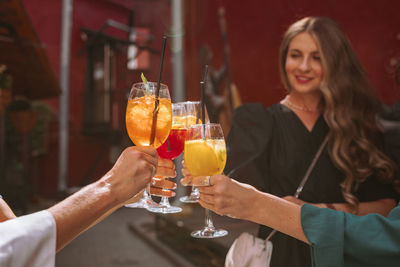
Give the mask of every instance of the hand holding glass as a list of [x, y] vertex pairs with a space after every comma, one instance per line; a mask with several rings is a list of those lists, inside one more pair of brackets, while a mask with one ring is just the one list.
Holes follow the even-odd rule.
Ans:
[[[156, 97], [156, 93], [157, 83], [149, 82], [147, 84], [141, 83], [135, 83], [132, 87], [128, 100], [126, 115], [126, 126], [129, 137], [134, 144], [138, 146], [151, 146], [157, 148], [167, 139], [171, 128], [172, 119], [171, 102], [168, 87], [163, 84], [160, 85], [159, 98]], [[137, 208], [143, 208], [156, 207], [159, 205], [152, 200], [146, 189], [145, 189], [141, 198], [138, 202], [131, 204], [127, 204], [126, 207]], [[153, 124], [154, 113], [157, 113], [156, 118], [155, 133], [153, 142], [151, 141], [151, 135]]]

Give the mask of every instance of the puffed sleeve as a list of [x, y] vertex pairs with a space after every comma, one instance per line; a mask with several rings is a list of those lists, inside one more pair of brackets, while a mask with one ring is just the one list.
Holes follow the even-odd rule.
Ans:
[[400, 208], [399, 206], [392, 210], [388, 217], [384, 217], [378, 214], [370, 214], [363, 216], [358, 216], [340, 211], [336, 211], [329, 209], [321, 209], [308, 204], [304, 204], [301, 210], [301, 218], [303, 230], [311, 246], [313, 262], [313, 266], [321, 267], [336, 266], [373, 266], [398, 267], [400, 262]]
[[0, 223], [0, 266], [5, 267], [22, 267], [26, 266], [33, 267], [53, 267], [55, 263], [56, 239], [56, 227], [54, 219], [50, 212], [46, 211], [41, 211], [29, 215], [23, 216]]
[[227, 138], [227, 164], [225, 168], [224, 173], [242, 182], [245, 182], [254, 186], [260, 189], [263, 188], [262, 170], [258, 169], [264, 165], [256, 162], [262, 155], [267, 144], [270, 139], [272, 119], [271, 116], [262, 104], [256, 103], [245, 104], [235, 109], [232, 122], [232, 127]]

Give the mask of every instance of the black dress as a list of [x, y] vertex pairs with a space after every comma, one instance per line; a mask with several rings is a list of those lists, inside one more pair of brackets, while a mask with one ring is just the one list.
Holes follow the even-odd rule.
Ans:
[[[225, 173], [241, 182], [251, 184], [261, 190], [280, 197], [293, 195], [319, 147], [329, 130], [323, 116], [319, 117], [312, 130], [308, 131], [297, 115], [284, 105], [278, 104], [265, 108], [260, 104], [246, 104], [237, 109], [234, 114], [232, 129], [227, 139], [228, 160]], [[343, 175], [333, 164], [325, 147], [299, 198], [309, 203], [338, 203], [345, 202], [341, 192], [340, 184], [343, 179]], [[278, 232], [272, 237], [273, 249], [270, 267], [311, 267], [310, 249], [308, 245], [289, 236]], [[359, 190], [354, 194], [362, 201], [372, 201], [385, 198], [397, 198], [391, 186], [383, 184], [371, 177], [359, 186]], [[266, 238], [272, 229], [260, 225], [259, 237]]]

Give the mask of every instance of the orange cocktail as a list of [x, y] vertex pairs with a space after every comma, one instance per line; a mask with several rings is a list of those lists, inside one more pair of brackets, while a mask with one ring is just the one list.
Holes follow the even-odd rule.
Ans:
[[153, 113], [155, 105], [155, 95], [147, 95], [138, 98], [134, 98], [128, 101], [126, 113], [126, 125], [129, 137], [136, 146], [151, 146], [158, 148], [168, 137], [171, 127], [172, 114], [171, 107], [171, 101], [166, 98], [159, 98], [158, 111], [156, 123], [156, 129], [155, 133], [154, 144], [150, 144], [150, 140], [153, 121]]

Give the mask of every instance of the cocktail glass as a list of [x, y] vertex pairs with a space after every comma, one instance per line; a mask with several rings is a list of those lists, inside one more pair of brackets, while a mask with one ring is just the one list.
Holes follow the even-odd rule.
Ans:
[[[168, 88], [165, 84], [160, 84], [159, 96], [156, 98], [156, 93], [157, 83], [151, 82], [145, 83], [136, 83], [132, 86], [128, 100], [126, 115], [126, 126], [129, 137], [136, 146], [150, 146], [157, 148], [163, 144], [168, 137], [171, 127], [172, 119], [171, 102]], [[143, 192], [141, 199], [135, 203], [125, 205], [126, 207], [133, 208], [147, 208], [160, 206], [159, 204], [153, 201], [148, 192], [150, 183]], [[155, 123], [154, 137], [151, 136], [153, 125]]]
[[[182, 117], [185, 108], [183, 104], [179, 103], [172, 103], [172, 127], [169, 135], [167, 139], [157, 150], [160, 157], [172, 160], [176, 158], [183, 152], [187, 129], [186, 128], [186, 124], [182, 121]], [[177, 213], [182, 211], [182, 208], [175, 206], [170, 205], [168, 197], [162, 196], [161, 200], [158, 207], [151, 207], [147, 209], [152, 212], [167, 214], [168, 213]]]
[[[186, 167], [192, 176], [210, 176], [222, 173], [226, 163], [226, 147], [223, 132], [221, 126], [218, 124], [197, 124], [189, 127], [188, 130], [184, 148], [184, 158]], [[224, 236], [228, 234], [228, 231], [221, 229], [217, 229], [214, 227], [210, 210], [205, 209], [205, 226], [203, 229], [192, 232], [191, 236], [198, 238], [215, 238]]]
[[[205, 122], [202, 122], [202, 110], [199, 101], [187, 101], [185, 102], [179, 102], [182, 103], [185, 107], [185, 112], [182, 118], [188, 128], [192, 125], [202, 123], [210, 123], [208, 115], [206, 108], [205, 111]], [[192, 189], [190, 195], [181, 197], [179, 200], [184, 203], [198, 203], [200, 198], [200, 194], [198, 189], [196, 186], [192, 186]]]

